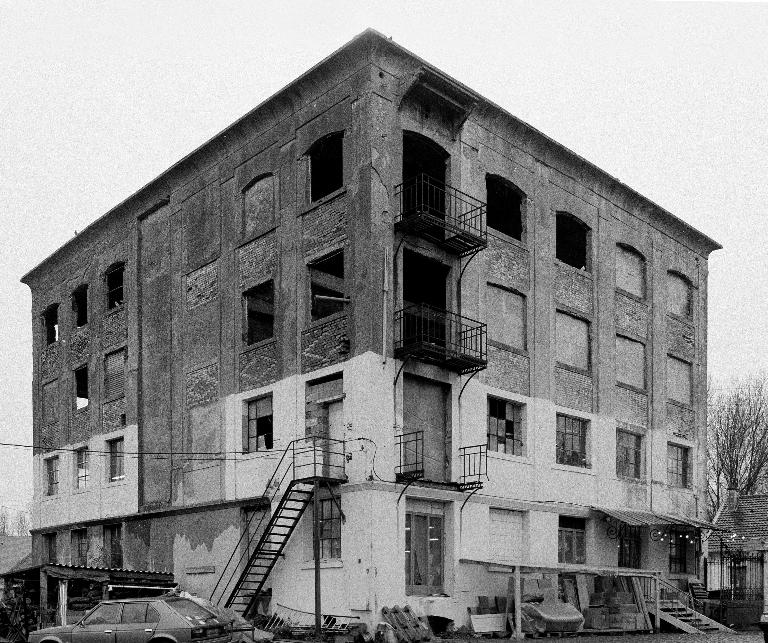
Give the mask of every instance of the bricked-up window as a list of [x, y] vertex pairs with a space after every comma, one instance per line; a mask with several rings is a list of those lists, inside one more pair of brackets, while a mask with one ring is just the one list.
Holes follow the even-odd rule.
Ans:
[[487, 200], [487, 227], [500, 232], [518, 240], [522, 240], [522, 233], [523, 229], [522, 218], [524, 194], [510, 182], [498, 176], [488, 174], [486, 178]]
[[641, 535], [640, 528], [635, 526], [625, 526], [621, 532], [619, 537], [618, 546], [619, 550], [618, 555], [618, 566], [628, 568], [641, 569]]
[[558, 563], [583, 564], [586, 562], [586, 528], [585, 519], [566, 516], [559, 516], [558, 541]]
[[587, 372], [590, 368], [590, 333], [589, 322], [566, 313], [558, 311], [556, 315], [556, 344], [557, 348], [556, 359], [559, 364], [569, 366]]
[[616, 286], [617, 288], [641, 298], [645, 298], [646, 290], [646, 266], [644, 256], [636, 250], [628, 246], [621, 245], [617, 245], [616, 254]]
[[243, 439], [243, 453], [249, 453], [273, 449], [273, 418], [272, 395], [248, 401], [245, 406], [246, 414]]
[[87, 565], [88, 542], [87, 529], [75, 529], [70, 531], [71, 537], [70, 553], [71, 557], [71, 564], [84, 566]]
[[319, 521], [320, 559], [334, 559], [341, 558], [341, 515], [338, 500], [330, 499], [321, 499], [319, 503], [320, 512]]
[[590, 464], [588, 460], [587, 447], [587, 436], [589, 424], [587, 420], [564, 415], [557, 415], [556, 440], [556, 463], [561, 464], [589, 468]]
[[690, 475], [690, 448], [674, 444], [668, 443], [667, 454], [667, 481], [669, 486], [684, 488], [688, 488], [691, 482]]
[[106, 566], [114, 568], [121, 568], [123, 565], [122, 526], [120, 524], [104, 525], [103, 536], [103, 547], [105, 562]]
[[344, 255], [343, 250], [337, 250], [309, 264], [311, 296], [311, 320], [315, 321], [343, 311], [346, 300], [345, 296], [344, 267]]
[[622, 336], [616, 336], [616, 361], [617, 382], [645, 390], [646, 387], [646, 360], [645, 345], [641, 342]]
[[45, 492], [47, 496], [52, 496], [58, 494], [59, 488], [59, 456], [53, 456], [45, 460], [45, 465], [46, 483]]
[[405, 522], [405, 558], [406, 594], [438, 594], [443, 592], [444, 574], [443, 520], [441, 516], [407, 512]]
[[616, 440], [616, 470], [617, 476], [636, 479], [640, 479], [642, 474], [642, 436], [621, 429], [617, 429]]
[[270, 174], [258, 178], [248, 185], [243, 192], [243, 234], [247, 236], [272, 226], [274, 222], [274, 207], [275, 203], [274, 184], [274, 176]]
[[80, 327], [85, 326], [88, 322], [88, 286], [84, 284], [77, 287], [72, 294], [72, 306], [74, 314], [76, 327]]
[[107, 309], [109, 310], [121, 306], [124, 301], [124, 264], [119, 263], [113, 265], [106, 271], [105, 276], [107, 295]]
[[59, 304], [52, 304], [45, 309], [43, 313], [42, 319], [45, 336], [45, 340], [47, 345], [57, 342], [59, 338], [59, 325], [58, 316]]
[[690, 405], [692, 401], [692, 366], [690, 363], [668, 355], [667, 360], [667, 397], [670, 399], [685, 405]]
[[108, 451], [108, 478], [110, 482], [125, 479], [124, 466], [124, 439], [122, 437], [107, 441]]
[[272, 338], [274, 334], [274, 280], [269, 280], [246, 291], [243, 295], [243, 302], [246, 328], [245, 333], [245, 343], [249, 345]]
[[45, 562], [52, 563], [57, 563], [57, 534], [55, 532], [43, 534], [43, 555], [45, 558]]
[[75, 391], [76, 403], [76, 408], [81, 409], [87, 407], [89, 402], [89, 383], [88, 366], [84, 365], [74, 370]]
[[311, 200], [315, 201], [341, 188], [344, 184], [343, 167], [343, 132], [337, 132], [324, 137], [316, 142], [309, 150]]
[[489, 339], [517, 348], [525, 350], [526, 346], [526, 298], [520, 294], [488, 283], [486, 313]]
[[589, 242], [590, 230], [588, 226], [572, 215], [566, 212], [557, 212], [556, 217], [556, 258], [566, 264], [585, 271], [590, 271], [589, 250]]
[[667, 275], [667, 312], [673, 314], [683, 317], [690, 318], [692, 314], [692, 289], [690, 281], [679, 273], [669, 272]]
[[89, 452], [87, 448], [80, 448], [75, 451], [76, 489], [83, 489], [87, 488], [89, 480], [89, 467], [90, 463]]
[[679, 573], [684, 574], [688, 573], [687, 556], [687, 549], [689, 541], [684, 531], [672, 528], [669, 535], [669, 569], [670, 573]]
[[124, 395], [125, 377], [125, 367], [126, 353], [125, 348], [108, 354], [104, 357], [104, 397], [105, 401], [116, 399]]
[[488, 450], [517, 455], [521, 455], [523, 443], [522, 430], [522, 405], [498, 398], [488, 396]]
[[42, 385], [42, 417], [44, 426], [48, 426], [58, 422], [58, 380], [53, 381]]

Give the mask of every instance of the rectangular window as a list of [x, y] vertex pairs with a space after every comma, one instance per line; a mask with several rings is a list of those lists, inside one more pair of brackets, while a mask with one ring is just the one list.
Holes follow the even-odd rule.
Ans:
[[314, 143], [308, 153], [309, 160], [311, 201], [315, 201], [339, 189], [344, 185], [343, 164], [343, 132], [337, 132], [326, 136]]
[[689, 540], [686, 536], [685, 532], [671, 528], [669, 536], [669, 569], [670, 573], [679, 573], [683, 574], [688, 573], [687, 556], [687, 551]]
[[490, 508], [489, 512], [490, 532], [490, 554], [491, 560], [508, 563], [519, 562], [521, 558], [521, 545], [523, 541], [523, 512], [511, 510]]
[[87, 529], [71, 530], [71, 549], [70, 547], [71, 564], [83, 566], [87, 565], [88, 542]]
[[118, 264], [107, 270], [105, 277], [107, 294], [107, 311], [122, 305], [124, 300], [124, 264]]
[[557, 415], [556, 444], [556, 463], [580, 467], [590, 467], [587, 456], [587, 442], [588, 420], [562, 415]]
[[488, 450], [517, 455], [521, 455], [523, 443], [522, 438], [522, 405], [494, 397], [488, 397]]
[[59, 456], [54, 456], [45, 460], [46, 478], [46, 495], [50, 496], [57, 495], [59, 488]]
[[692, 287], [689, 281], [681, 275], [671, 272], [667, 273], [667, 311], [672, 314], [687, 318], [691, 317], [692, 311]]
[[42, 414], [43, 426], [48, 426], [58, 422], [58, 383], [56, 379], [54, 381], [47, 383], [42, 386]]
[[668, 355], [667, 360], [667, 394], [668, 398], [677, 402], [690, 406], [692, 401], [692, 364], [674, 357]]
[[641, 535], [639, 527], [626, 525], [623, 525], [623, 529], [620, 532], [618, 543], [619, 550], [618, 557], [618, 566], [623, 567], [637, 569], [641, 569]]
[[343, 250], [338, 250], [322, 258], [312, 262], [308, 266], [310, 275], [311, 303], [311, 320], [315, 321], [343, 311], [345, 302], [344, 263], [344, 255]]
[[57, 563], [57, 534], [55, 533], [49, 533], [43, 534], [43, 554], [45, 557], [45, 562], [52, 563]]
[[633, 433], [618, 429], [616, 436], [616, 470], [617, 476], [636, 479], [640, 479], [642, 474], [642, 436]]
[[421, 514], [407, 511], [405, 523], [405, 560], [406, 594], [438, 594], [443, 592], [444, 576], [443, 520], [441, 516]]
[[243, 453], [249, 453], [273, 449], [273, 420], [272, 395], [248, 401], [245, 408], [246, 414], [243, 439]]
[[319, 503], [320, 511], [319, 523], [320, 537], [320, 555], [321, 559], [341, 558], [341, 517], [338, 502], [330, 498], [328, 499], [321, 499]]
[[243, 302], [245, 317], [245, 343], [249, 345], [272, 338], [274, 334], [274, 283], [272, 279], [250, 289], [243, 293]]
[[616, 351], [617, 359], [616, 363], [617, 379], [619, 383], [627, 384], [638, 389], [646, 390], [646, 366], [645, 345], [641, 342], [630, 339], [626, 337], [617, 335], [616, 338]]
[[274, 208], [275, 200], [274, 179], [273, 175], [266, 175], [252, 182], [243, 192], [243, 234], [249, 236], [259, 231], [263, 231], [274, 224]]
[[590, 369], [590, 336], [589, 322], [563, 312], [557, 311], [556, 316], [556, 359], [558, 363], [585, 371]]
[[43, 327], [45, 335], [45, 340], [47, 345], [55, 343], [59, 338], [58, 305], [59, 304], [53, 304], [48, 306], [43, 313]]
[[81, 285], [72, 292], [72, 307], [74, 312], [76, 328], [84, 326], [88, 323], [88, 285]]
[[641, 298], [645, 298], [645, 259], [640, 253], [631, 248], [619, 245], [617, 246], [616, 265], [616, 284], [617, 288]]
[[76, 405], [77, 410], [87, 407], [89, 402], [89, 387], [88, 366], [84, 365], [74, 370]]
[[104, 399], [107, 401], [124, 396], [125, 376], [125, 369], [126, 353], [125, 348], [108, 354], [104, 357]]
[[565, 516], [559, 516], [558, 543], [558, 563], [583, 564], [586, 562], [585, 525], [585, 519]]
[[117, 568], [121, 568], [123, 564], [122, 533], [122, 527], [120, 524], [104, 525], [103, 537], [104, 543], [103, 547], [105, 562], [108, 567]]
[[668, 443], [667, 458], [667, 476], [669, 486], [685, 488], [690, 487], [690, 473], [689, 469], [690, 463], [690, 448]]
[[125, 479], [124, 468], [124, 437], [107, 441], [109, 456], [109, 481], [115, 481]]
[[517, 348], [525, 350], [526, 346], [526, 299], [523, 295], [489, 284], [486, 292], [488, 335], [489, 339]]
[[87, 448], [83, 448], [75, 450], [76, 472], [76, 489], [87, 489], [89, 477], [89, 453]]

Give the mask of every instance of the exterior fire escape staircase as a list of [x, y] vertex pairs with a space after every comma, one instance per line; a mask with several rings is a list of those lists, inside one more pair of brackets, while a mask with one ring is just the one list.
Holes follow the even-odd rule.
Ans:
[[345, 465], [345, 442], [323, 437], [311, 437], [292, 441], [286, 448], [266, 486], [264, 495], [273, 511], [266, 508], [260, 517], [255, 511], [248, 521], [210, 596], [211, 602], [233, 609], [246, 618], [253, 614], [272, 570], [281, 556], [305, 510], [312, 500], [316, 481], [330, 489], [331, 485], [346, 482]]

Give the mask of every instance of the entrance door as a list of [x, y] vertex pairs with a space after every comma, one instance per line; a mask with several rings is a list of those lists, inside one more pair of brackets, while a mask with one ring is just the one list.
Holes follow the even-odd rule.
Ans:
[[327, 404], [328, 422], [328, 436], [330, 439], [328, 445], [328, 454], [326, 460], [326, 471], [324, 471], [324, 475], [329, 477], [336, 478], [340, 477], [344, 469], [344, 455], [342, 447], [344, 438], [343, 407], [343, 401], [339, 400]]
[[449, 478], [450, 473], [447, 459], [449, 436], [447, 403], [449, 387], [442, 383], [405, 374], [403, 382], [404, 394], [404, 406], [403, 415], [404, 423], [403, 434], [423, 430], [423, 443], [424, 475], [425, 479], [438, 482], [446, 482]]

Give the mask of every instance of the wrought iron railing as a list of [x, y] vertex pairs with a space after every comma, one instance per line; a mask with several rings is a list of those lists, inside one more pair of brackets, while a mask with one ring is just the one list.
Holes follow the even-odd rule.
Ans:
[[462, 465], [462, 473], [460, 477], [459, 484], [460, 488], [466, 490], [480, 488], [483, 486], [483, 482], [487, 479], [487, 445], [483, 444], [464, 447], [459, 448], [459, 454]]
[[396, 478], [399, 480], [415, 480], [423, 478], [425, 473], [424, 462], [424, 431], [419, 430], [400, 434], [396, 436], [396, 444], [399, 454], [399, 463], [396, 467]]
[[487, 364], [487, 328], [486, 324], [443, 310], [424, 304], [414, 304], [396, 312], [394, 320], [394, 348], [396, 357], [411, 355], [420, 359], [442, 365], [462, 373], [483, 369]]

